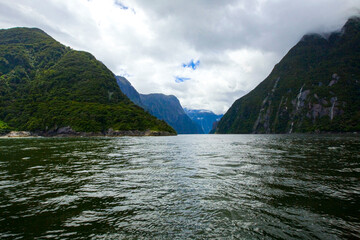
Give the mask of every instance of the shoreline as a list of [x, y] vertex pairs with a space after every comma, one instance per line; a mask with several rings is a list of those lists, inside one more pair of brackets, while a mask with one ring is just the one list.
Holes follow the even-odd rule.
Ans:
[[118, 131], [110, 130], [106, 132], [87, 132], [65, 131], [53, 131], [45, 132], [41, 131], [37, 132], [23, 131], [12, 131], [6, 134], [0, 135], [0, 139], [17, 138], [26, 138], [47, 137], [76, 137], [113, 137], [136, 136], [176, 136], [177, 134], [170, 133], [165, 131], [156, 131], [148, 130], [144, 131], [134, 130], [128, 130]]
[[[21, 138], [65, 138], [88, 137], [120, 137], [131, 136], [135, 137], [158, 136], [175, 136], [179, 135], [163, 131], [153, 131], [149, 130], [145, 131], [131, 130], [126, 131], [100, 132], [74, 132], [68, 133], [46, 132], [41, 132], [19, 131], [12, 131], [6, 134], [1, 134], [0, 139]], [[336, 135], [340, 135], [357, 136], [360, 132], [347, 132], [337, 133], [327, 132], [317, 133], [311, 132], [309, 133], [296, 133], [288, 134], [284, 133], [280, 134], [279, 133], [267, 134], [251, 134], [253, 133], [247, 134], [212, 134], [215, 135], [314, 135], [323, 136], [335, 134]], [[199, 134], [202, 135], [212, 135], [210, 134]]]

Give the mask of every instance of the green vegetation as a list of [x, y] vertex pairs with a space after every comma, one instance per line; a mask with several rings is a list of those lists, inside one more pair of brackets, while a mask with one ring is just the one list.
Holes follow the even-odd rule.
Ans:
[[[353, 18], [348, 21], [341, 32], [333, 33], [326, 38], [316, 34], [304, 36], [302, 40], [288, 52], [286, 56], [276, 65], [268, 77], [247, 95], [237, 100], [220, 121], [217, 128], [216, 133], [277, 133], [300, 132], [345, 132], [360, 131], [360, 18]], [[334, 100], [336, 105], [332, 108]], [[302, 88], [302, 94], [298, 96]]]
[[147, 113], [141, 108], [135, 105], [122, 93], [117, 84], [114, 74], [98, 61], [89, 53], [71, 50], [56, 41], [39, 29], [19, 28], [0, 30], [0, 118], [5, 122], [0, 122], [1, 129], [12, 127], [17, 130], [42, 131], [68, 126], [79, 132], [96, 132], [105, 131], [111, 128], [115, 130], [146, 130], [175, 132], [170, 126]]
[[1, 121], [0, 122], [0, 135], [6, 134], [7, 133], [11, 130], [10, 128], [5, 122]]

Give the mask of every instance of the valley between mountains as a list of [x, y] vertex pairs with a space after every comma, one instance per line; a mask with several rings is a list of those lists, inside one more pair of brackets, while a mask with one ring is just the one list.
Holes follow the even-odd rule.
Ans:
[[238, 99], [224, 115], [218, 115], [208, 110], [184, 109], [176, 96], [158, 93], [140, 94], [126, 78], [114, 74], [102, 63], [89, 53], [81, 51], [76, 51], [58, 42], [40, 29], [30, 28], [16, 28], [0, 30], [0, 135], [5, 135], [12, 131], [28, 131], [32, 134], [44, 136], [102, 136], [200, 134], [215, 133], [219, 134], [262, 133], [295, 133], [356, 132], [360, 131], [360, 18], [354, 16], [338, 31], [326, 35], [314, 34], [305, 35], [284, 57], [274, 68], [267, 78], [246, 95]]

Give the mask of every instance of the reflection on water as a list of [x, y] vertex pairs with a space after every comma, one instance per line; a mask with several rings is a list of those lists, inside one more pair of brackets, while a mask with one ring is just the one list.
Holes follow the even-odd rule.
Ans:
[[175, 137], [136, 137], [106, 138], [0, 139], [0, 239], [42, 238], [69, 239], [76, 238], [121, 238], [202, 239], [206, 238], [283, 239], [329, 239], [360, 238], [360, 140], [359, 136], [275, 135], [182, 135]]

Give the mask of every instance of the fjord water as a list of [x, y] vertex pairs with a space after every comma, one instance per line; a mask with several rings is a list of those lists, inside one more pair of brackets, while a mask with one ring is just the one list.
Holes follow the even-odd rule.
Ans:
[[174, 137], [71, 138], [0, 139], [0, 239], [46, 238], [57, 239], [122, 239], [209, 239], [355, 239], [360, 237], [360, 140], [359, 136], [325, 135], [181, 135]]

